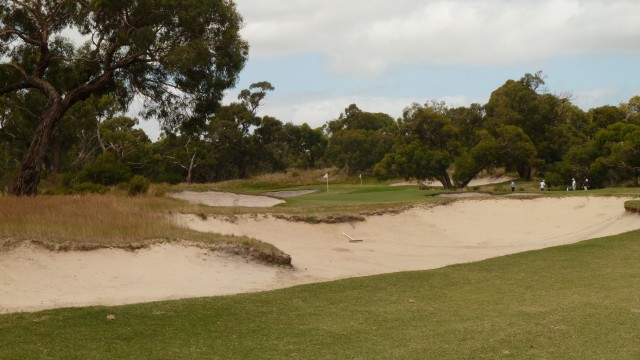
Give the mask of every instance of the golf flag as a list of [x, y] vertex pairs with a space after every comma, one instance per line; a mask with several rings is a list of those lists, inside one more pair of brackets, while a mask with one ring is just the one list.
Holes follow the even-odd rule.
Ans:
[[328, 173], [326, 173], [323, 175], [323, 179], [327, 180], [326, 181], [327, 193], [329, 193], [329, 177]]

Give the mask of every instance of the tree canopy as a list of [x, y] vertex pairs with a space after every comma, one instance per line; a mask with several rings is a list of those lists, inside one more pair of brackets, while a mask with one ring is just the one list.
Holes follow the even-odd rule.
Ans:
[[[42, 163], [58, 124], [69, 109], [94, 94], [114, 94], [122, 106], [126, 107], [137, 94], [144, 99], [143, 116], [160, 118], [165, 127], [172, 128], [184, 122], [202, 122], [218, 108], [224, 90], [234, 86], [247, 57], [248, 45], [238, 34], [243, 22], [231, 0], [130, 0], [126, 1], [70, 0], [10, 0], [0, 3], [0, 97], [7, 106], [16, 106], [24, 97], [34, 98], [37, 106], [31, 119], [33, 129], [29, 145], [11, 191], [17, 195], [31, 195], [36, 193]], [[81, 37], [79, 45], [72, 37]]]
[[[233, 85], [247, 57], [247, 44], [237, 35], [242, 22], [231, 1], [191, 1], [154, 0], [117, 2], [53, 1], [4, 1], [0, 6], [0, 187], [12, 184], [14, 195], [35, 194], [41, 174], [50, 182], [61, 183], [65, 192], [102, 191], [106, 187], [145, 177], [155, 182], [213, 182], [299, 168], [336, 167], [350, 175], [367, 174], [383, 179], [398, 178], [439, 181], [445, 188], [463, 188], [480, 173], [500, 169], [523, 179], [543, 177], [550, 186], [564, 188], [574, 177], [579, 183], [588, 178], [591, 186], [639, 184], [640, 162], [640, 96], [634, 96], [625, 103], [582, 110], [571, 102], [570, 96], [554, 94], [544, 87], [543, 73], [527, 74], [517, 80], [509, 79], [492, 92], [486, 104], [452, 107], [441, 101], [409, 104], [398, 119], [350, 104], [337, 117], [314, 129], [301, 119], [286, 123], [265, 113], [262, 106], [275, 87], [269, 81], [259, 81], [240, 91], [236, 101], [222, 104], [222, 92]], [[139, 121], [124, 112], [135, 96], [144, 100], [141, 116], [156, 118], [164, 125], [160, 140], [153, 142], [137, 126]]]

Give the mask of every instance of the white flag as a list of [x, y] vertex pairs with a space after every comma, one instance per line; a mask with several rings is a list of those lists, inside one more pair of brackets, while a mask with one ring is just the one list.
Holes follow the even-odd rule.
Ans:
[[326, 173], [323, 175], [323, 179], [328, 179], [328, 175], [329, 177], [328, 173]]

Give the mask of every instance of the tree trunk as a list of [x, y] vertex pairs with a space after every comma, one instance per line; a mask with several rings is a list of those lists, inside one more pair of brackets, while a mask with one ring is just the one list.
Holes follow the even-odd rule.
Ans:
[[531, 166], [527, 164], [526, 164], [518, 167], [518, 173], [520, 177], [521, 178], [527, 181], [530, 181], [531, 179]]
[[54, 173], [59, 174], [61, 170], [62, 166], [63, 149], [61, 143], [57, 141], [57, 142], [54, 143], [52, 151], [51, 166], [51, 171]]
[[37, 189], [40, 179], [40, 173], [46, 152], [52, 139], [56, 123], [60, 120], [64, 112], [60, 102], [54, 102], [49, 109], [45, 110], [43, 117], [32, 138], [30, 146], [21, 163], [20, 170], [13, 183], [10, 192], [13, 196], [35, 196], [37, 193]]
[[445, 170], [439, 177], [437, 177], [445, 189], [452, 189], [454, 188], [453, 184], [449, 175]]

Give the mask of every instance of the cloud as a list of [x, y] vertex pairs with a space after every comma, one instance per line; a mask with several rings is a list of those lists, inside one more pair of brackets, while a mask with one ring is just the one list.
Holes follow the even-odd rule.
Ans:
[[356, 104], [362, 111], [385, 113], [396, 119], [401, 117], [404, 109], [415, 102], [423, 104], [429, 100], [445, 101], [448, 107], [467, 106], [474, 102], [484, 104], [487, 99], [478, 99], [465, 96], [447, 96], [437, 99], [397, 98], [378, 96], [380, 97], [354, 96], [339, 96], [322, 98], [290, 101], [286, 99], [272, 101], [268, 101], [259, 109], [258, 114], [262, 116], [267, 115], [275, 117], [284, 122], [292, 122], [296, 124], [306, 123], [313, 128], [319, 127], [330, 121], [338, 118], [350, 104]]
[[620, 92], [617, 88], [610, 86], [606, 87], [594, 88], [576, 91], [573, 95], [572, 102], [576, 105], [583, 109], [588, 109], [608, 105], [616, 106], [620, 104], [614, 100], [620, 98]]
[[325, 56], [327, 69], [338, 74], [350, 73], [366, 77], [378, 75], [395, 64], [415, 64], [496, 66], [548, 59], [552, 57], [602, 53], [611, 51], [640, 53], [640, 22], [636, 21], [640, 9], [640, 2], [620, 0], [527, 0], [520, 1], [502, 0], [370, 0], [366, 2], [335, 0], [316, 1], [306, 0], [237, 0], [238, 9], [245, 19], [243, 35], [251, 45], [251, 58], [278, 57], [304, 53], [319, 53]]

